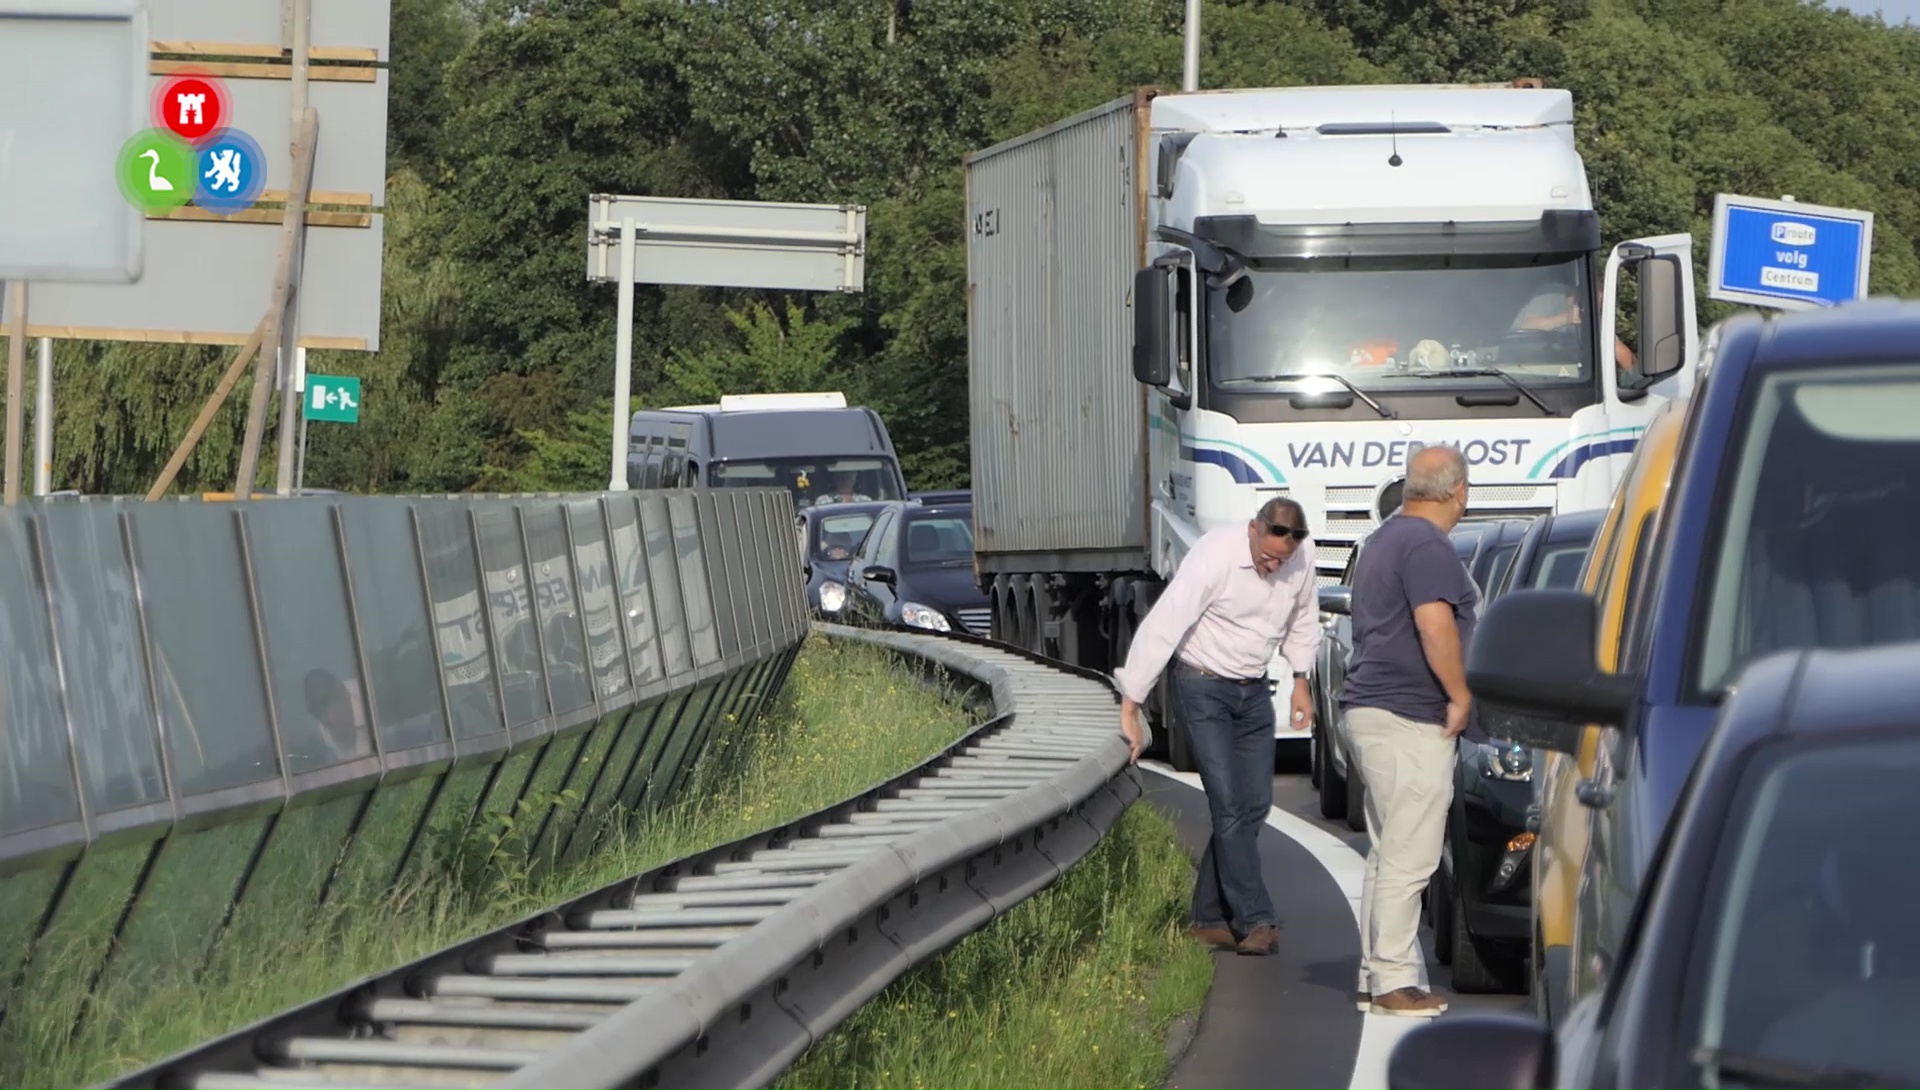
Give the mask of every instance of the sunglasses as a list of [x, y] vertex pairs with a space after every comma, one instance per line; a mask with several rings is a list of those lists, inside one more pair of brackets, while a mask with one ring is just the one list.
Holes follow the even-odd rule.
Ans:
[[1266, 532], [1271, 536], [1283, 538], [1290, 536], [1296, 543], [1306, 540], [1310, 535], [1310, 531], [1306, 529], [1280, 525], [1270, 525], [1266, 527]]

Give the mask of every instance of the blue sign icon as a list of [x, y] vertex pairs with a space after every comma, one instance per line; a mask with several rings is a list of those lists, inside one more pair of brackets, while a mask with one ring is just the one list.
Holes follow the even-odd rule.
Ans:
[[1721, 194], [1716, 197], [1709, 272], [1709, 297], [1732, 302], [1785, 309], [1831, 306], [1866, 297], [1873, 217], [1872, 212]]
[[254, 204], [264, 191], [267, 169], [265, 157], [256, 141], [242, 131], [230, 129], [197, 150], [194, 204], [217, 213], [230, 214], [244, 210]]

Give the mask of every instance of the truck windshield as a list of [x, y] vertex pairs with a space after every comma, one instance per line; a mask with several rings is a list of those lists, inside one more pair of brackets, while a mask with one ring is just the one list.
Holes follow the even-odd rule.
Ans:
[[1920, 502], [1920, 362], [1785, 372], [1765, 377], [1727, 455], [1731, 486], [1711, 532], [1705, 579], [1708, 594], [1697, 644], [1696, 699], [1711, 703], [1737, 682], [1743, 666], [1769, 653], [1793, 649], [1859, 647], [1920, 639]]
[[1501, 371], [1528, 387], [1580, 385], [1593, 376], [1592, 290], [1584, 256], [1556, 263], [1331, 268], [1255, 267], [1246, 273], [1251, 289], [1246, 305], [1235, 311], [1218, 288], [1213, 291], [1208, 313], [1209, 365], [1214, 384], [1243, 391], [1271, 386], [1278, 392], [1316, 385], [1339, 389], [1326, 378], [1313, 384], [1312, 376], [1335, 376], [1363, 389], [1388, 393], [1431, 389], [1431, 381], [1452, 372], [1482, 372], [1452, 376], [1445, 384], [1474, 388], [1506, 386]]
[[898, 472], [891, 460], [867, 457], [798, 457], [788, 458], [716, 462], [709, 469], [709, 486], [717, 488], [760, 488], [785, 487], [793, 494], [796, 510], [839, 502], [885, 501], [902, 499]]

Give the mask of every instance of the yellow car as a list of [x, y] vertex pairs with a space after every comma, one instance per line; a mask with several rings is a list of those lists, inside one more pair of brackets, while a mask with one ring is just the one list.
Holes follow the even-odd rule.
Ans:
[[1476, 629], [1467, 664], [1468, 681], [1488, 732], [1547, 752], [1535, 760], [1541, 822], [1533, 849], [1533, 981], [1538, 1011], [1559, 1025], [1605, 994], [1648, 868], [1725, 698], [1751, 663], [1780, 651], [1873, 646], [1920, 640], [1920, 551], [1914, 533], [1920, 459], [1920, 302], [1874, 301], [1768, 319], [1749, 313], [1724, 321], [1706, 339], [1698, 383], [1687, 398], [1661, 407], [1637, 445], [1575, 590], [1518, 590], [1491, 602]]
[[[1541, 826], [1535, 842], [1532, 875], [1534, 933], [1531, 960], [1536, 1008], [1545, 1018], [1554, 1019], [1566, 994], [1577, 892], [1587, 840], [1586, 809], [1579, 799], [1580, 784], [1592, 776], [1603, 729], [1591, 724], [1582, 733], [1577, 755], [1547, 751], [1534, 773], [1540, 794]], [[1583, 568], [1578, 585], [1596, 600], [1599, 617], [1595, 641], [1599, 667], [1610, 672], [1617, 671], [1628, 603], [1637, 589], [1638, 560], [1644, 555], [1655, 517], [1666, 495], [1685, 418], [1686, 401], [1663, 404], [1640, 440]]]

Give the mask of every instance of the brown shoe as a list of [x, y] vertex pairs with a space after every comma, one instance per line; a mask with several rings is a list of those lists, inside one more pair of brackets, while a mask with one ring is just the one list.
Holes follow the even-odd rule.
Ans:
[[1417, 987], [1407, 986], [1382, 995], [1374, 996], [1368, 1011], [1373, 1014], [1414, 1017], [1436, 1017], [1447, 1009], [1447, 1001]]
[[1236, 940], [1231, 930], [1225, 926], [1213, 926], [1209, 927], [1191, 926], [1188, 931], [1190, 937], [1205, 944], [1222, 949], [1233, 949], [1236, 945]]
[[1270, 955], [1277, 952], [1278, 940], [1277, 928], [1269, 924], [1259, 924], [1237, 945], [1238, 952], [1243, 955]]

